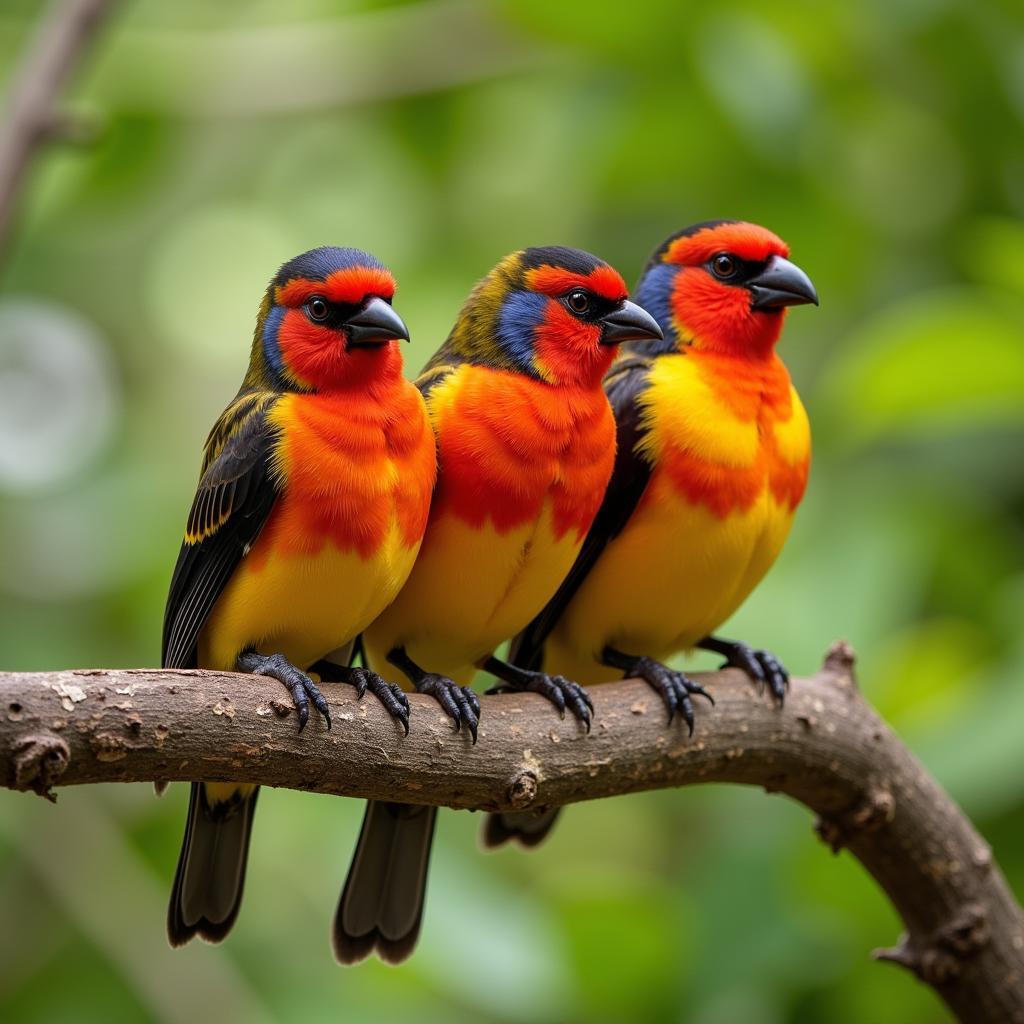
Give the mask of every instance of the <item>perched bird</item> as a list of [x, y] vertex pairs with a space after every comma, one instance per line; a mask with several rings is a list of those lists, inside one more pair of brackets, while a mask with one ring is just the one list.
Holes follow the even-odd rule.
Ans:
[[[808, 275], [788, 260], [788, 246], [767, 229], [744, 222], [716, 221], [694, 225], [668, 238], [650, 258], [635, 297], [659, 321], [665, 342], [640, 352], [625, 346], [603, 382], [615, 414], [618, 446], [612, 481], [579, 555], [554, 597], [512, 644], [508, 660], [523, 668], [563, 674], [586, 685], [635, 675], [648, 681], [664, 699], [670, 720], [679, 712], [693, 732], [692, 695], [708, 696], [697, 683], [662, 662], [676, 652], [699, 647], [725, 655], [725, 664], [743, 669], [782, 702], [789, 676], [773, 654], [712, 635], [736, 611], [778, 557], [807, 484], [811, 438], [806, 413], [775, 350], [788, 306], [819, 301]], [[485, 823], [484, 842], [492, 847], [512, 838], [533, 846], [547, 834], [557, 812], [490, 815]]]
[[[407, 328], [390, 303], [396, 286], [389, 271], [372, 256], [351, 248], [318, 248], [285, 263], [272, 280], [259, 311], [249, 366], [238, 395], [214, 425], [206, 444], [202, 473], [171, 583], [164, 620], [162, 665], [173, 668], [199, 667], [257, 673], [279, 680], [290, 690], [302, 731], [312, 702], [330, 729], [329, 706], [306, 668], [352, 641], [396, 595], [412, 567], [425, 529], [436, 472], [435, 444], [422, 396], [403, 376], [399, 340], [408, 339]], [[223, 939], [235, 920], [241, 899], [257, 789], [253, 784], [192, 784], [186, 829], [169, 906], [168, 932], [171, 945], [181, 945], [197, 934], [211, 942]], [[369, 671], [337, 669], [362, 694], [369, 688], [408, 729], [408, 702], [403, 692]]]
[[[473, 290], [447, 340], [416, 382], [425, 395], [439, 447], [439, 476], [423, 546], [412, 573], [394, 603], [364, 632], [363, 644], [371, 668], [389, 662], [403, 671], [418, 691], [434, 695], [450, 717], [476, 739], [480, 703], [468, 685], [481, 667], [511, 686], [543, 693], [589, 725], [590, 708], [579, 687], [565, 679], [516, 669], [492, 656], [496, 646], [522, 629], [552, 596], [574, 560], [600, 504], [614, 461], [615, 426], [601, 383], [620, 341], [662, 338], [652, 316], [628, 300], [624, 280], [609, 265], [578, 249], [530, 248], [504, 258]], [[355, 962], [376, 949], [383, 959], [397, 963], [412, 951], [420, 925], [436, 810], [380, 802], [370, 804], [335, 919], [334, 950], [340, 962]]]

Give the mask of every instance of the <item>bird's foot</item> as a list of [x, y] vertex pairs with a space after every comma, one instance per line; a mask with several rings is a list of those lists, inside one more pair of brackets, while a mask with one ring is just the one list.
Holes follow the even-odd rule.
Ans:
[[349, 681], [356, 689], [357, 695], [361, 700], [368, 691], [377, 697], [389, 714], [403, 725], [406, 737], [409, 733], [409, 718], [410, 708], [407, 694], [396, 684], [390, 683], [377, 673], [364, 668], [351, 668]]
[[690, 694], [702, 696], [713, 705], [714, 699], [702, 686], [681, 672], [671, 669], [655, 659], [644, 656], [631, 657], [609, 647], [605, 649], [602, 659], [604, 663], [622, 670], [627, 678], [633, 676], [644, 679], [660, 694], [668, 712], [668, 721], [670, 725], [677, 714], [681, 715], [687, 724], [691, 736], [694, 729], [695, 713]]
[[516, 669], [516, 677], [501, 682], [485, 692], [489, 694], [496, 694], [508, 692], [533, 692], [541, 695], [554, 704], [563, 719], [567, 706], [577, 720], [581, 721], [589, 733], [594, 709], [590, 696], [582, 686], [560, 675], [549, 675], [542, 672]]
[[721, 668], [732, 667], [742, 670], [754, 681], [760, 694], [766, 686], [781, 708], [784, 702], [789, 682], [789, 673], [776, 656], [767, 650], [754, 648], [744, 643], [708, 637], [697, 646], [724, 655], [726, 659]]
[[344, 665], [326, 660], [320, 660], [311, 667], [311, 672], [316, 671], [323, 681], [346, 683], [355, 687], [358, 699], [362, 699], [368, 691], [375, 695], [393, 719], [401, 723], [405, 731], [405, 735], [409, 735], [409, 705], [407, 696], [398, 685], [390, 683], [377, 673], [360, 666]]
[[245, 651], [237, 658], [237, 667], [239, 671], [263, 675], [277, 680], [287, 687], [291, 694], [299, 718], [299, 732], [301, 733], [307, 723], [309, 715], [309, 702], [313, 704], [326, 721], [327, 729], [331, 728], [330, 710], [326, 700], [311, 678], [292, 664], [282, 654], [262, 655], [254, 651]]
[[471, 734], [474, 745], [476, 743], [480, 712], [479, 699], [470, 687], [462, 687], [447, 677], [432, 673], [424, 673], [415, 683], [417, 692], [433, 696], [453, 721], [457, 732], [464, 723]]
[[714, 705], [713, 697], [699, 684], [682, 672], [672, 669], [653, 659], [642, 656], [630, 674], [643, 678], [658, 692], [665, 704], [668, 714], [668, 721], [670, 725], [677, 714], [681, 715], [687, 724], [689, 734], [693, 735], [695, 720], [695, 710], [690, 698], [690, 694], [702, 696]]

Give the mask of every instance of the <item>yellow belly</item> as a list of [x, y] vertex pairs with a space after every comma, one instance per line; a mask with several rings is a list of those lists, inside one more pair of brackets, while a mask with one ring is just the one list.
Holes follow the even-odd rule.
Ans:
[[767, 489], [747, 511], [719, 519], [704, 506], [687, 503], [671, 490], [669, 481], [655, 476], [645, 500], [622, 533], [609, 545], [581, 587], [545, 647], [544, 668], [586, 684], [619, 678], [622, 672], [599, 665], [597, 659], [606, 644], [628, 653], [664, 659], [693, 645], [725, 622], [740, 606], [774, 562], [787, 537], [794, 514], [779, 504]]
[[261, 653], [281, 653], [298, 667], [305, 667], [348, 642], [373, 621], [394, 597], [414, 563], [419, 547], [405, 544], [395, 523], [374, 555], [364, 558], [354, 552], [343, 552], [328, 542], [314, 555], [247, 557], [242, 560], [211, 613], [199, 641], [199, 665], [226, 671], [233, 668], [237, 654], [251, 644]]
[[772, 565], [786, 540], [806, 478], [811, 443], [806, 414], [779, 360], [762, 363], [723, 358], [697, 351], [655, 359], [643, 399], [646, 431], [641, 448], [655, 467], [643, 498], [623, 531], [609, 543], [560, 620], [545, 647], [544, 668], [587, 684], [618, 678], [619, 672], [599, 665], [597, 659], [608, 644], [627, 653], [665, 659], [714, 631], [734, 613]]
[[476, 663], [524, 627], [550, 599], [575, 559], [579, 546], [575, 530], [555, 539], [549, 505], [537, 521], [499, 534], [491, 525], [476, 529], [450, 514], [431, 522], [421, 553], [409, 578], [395, 602], [364, 632], [368, 660], [379, 672], [389, 649], [403, 645], [411, 659], [427, 671], [443, 674], [466, 686], [476, 672]]

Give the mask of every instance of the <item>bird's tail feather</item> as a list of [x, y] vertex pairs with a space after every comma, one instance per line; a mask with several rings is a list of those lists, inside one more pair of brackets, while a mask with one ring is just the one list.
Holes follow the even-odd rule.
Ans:
[[239, 790], [230, 800], [210, 802], [202, 783], [192, 783], [186, 828], [169, 905], [167, 927], [171, 946], [181, 946], [197, 935], [211, 943], [225, 939], [237, 916], [243, 892], [249, 843], [258, 788]]
[[530, 811], [503, 813], [491, 813], [486, 816], [482, 833], [483, 844], [487, 848], [497, 848], [511, 841], [515, 840], [525, 847], [534, 847], [545, 839], [557, 820], [561, 808], [552, 808], [542, 812]]
[[368, 804], [356, 850], [335, 916], [333, 931], [333, 948], [339, 963], [350, 964], [363, 959], [375, 949], [383, 960], [398, 964], [410, 955], [417, 941], [422, 919], [430, 854], [436, 818], [436, 808], [377, 801]]

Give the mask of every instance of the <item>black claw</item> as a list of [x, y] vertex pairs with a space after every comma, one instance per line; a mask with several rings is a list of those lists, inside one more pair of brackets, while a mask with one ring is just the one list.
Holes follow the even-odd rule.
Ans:
[[688, 692], [695, 695], [704, 697], [713, 707], [715, 703], [713, 696], [708, 692], [699, 684], [692, 680], [689, 680]]
[[683, 717], [687, 725], [689, 736], [693, 735], [695, 724], [695, 714], [693, 706], [688, 696], [684, 694], [680, 701]]
[[304, 730], [309, 718], [309, 703], [311, 698], [314, 705], [324, 718], [328, 729], [332, 727], [329, 705], [311, 678], [288, 661], [282, 654], [262, 655], [254, 651], [245, 651], [237, 658], [237, 666], [240, 671], [263, 675], [276, 679], [290, 691], [297, 714], [299, 734]]
[[768, 651], [760, 649], [754, 652], [756, 660], [767, 678], [768, 686], [774, 698], [781, 706], [784, 702], [785, 696], [788, 688], [789, 678], [788, 672], [775, 656]]
[[670, 726], [678, 713], [686, 723], [691, 737], [695, 727], [695, 711], [690, 695], [703, 696], [713, 705], [714, 701], [711, 695], [699, 684], [692, 680], [683, 673], [673, 670], [650, 658], [640, 657], [628, 668], [627, 673], [645, 679], [661, 696], [668, 712], [668, 722]]
[[726, 660], [721, 667], [733, 667], [744, 671], [755, 683], [760, 694], [766, 687], [781, 708], [784, 702], [789, 682], [789, 673], [779, 660], [771, 652], [764, 649], [756, 649], [742, 643], [712, 638], [708, 638], [702, 644], [708, 649], [717, 651], [725, 655]]
[[453, 718], [456, 731], [460, 731], [461, 727], [461, 715], [458, 707], [453, 697], [447, 692], [442, 692], [439, 697], [440, 702], [443, 708], [448, 715]]
[[355, 687], [358, 698], [362, 699], [367, 692], [372, 693], [380, 702], [391, 717], [400, 722], [403, 727], [405, 735], [409, 735], [409, 706], [407, 697], [398, 685], [389, 682], [378, 674], [365, 668], [353, 667], [347, 670], [346, 680]]
[[477, 711], [473, 709], [474, 705], [479, 706], [475, 695], [469, 687], [464, 687], [459, 689], [457, 698], [461, 715], [471, 734], [473, 743], [477, 743], [477, 736], [479, 720]]
[[553, 679], [544, 694], [554, 704], [560, 715], [560, 717], [564, 718], [566, 706], [566, 699], [564, 690], [560, 687], [554, 684]]
[[513, 681], [502, 682], [488, 690], [486, 694], [497, 694], [511, 692], [535, 692], [547, 699], [553, 704], [563, 719], [567, 706], [576, 719], [585, 725], [587, 732], [591, 730], [591, 716], [593, 712], [593, 704], [587, 691], [580, 685], [559, 675], [548, 675], [542, 672], [525, 670], [512, 666], [505, 666], [504, 671], [516, 673]]
[[332, 725], [329, 706], [322, 694], [313, 682], [308, 678], [302, 685], [308, 696], [312, 701], [314, 705], [326, 721], [327, 729], [330, 730]]
[[[675, 689], [671, 687], [658, 690], [666, 706], [668, 714], [668, 723], [671, 725], [678, 710], [679, 699]], [[658, 688], [656, 684], [651, 684], [656, 686]]]
[[575, 717], [584, 723], [587, 732], [591, 732], [591, 717], [593, 706], [588, 695], [584, 689], [577, 684], [571, 683], [569, 705]]
[[464, 721], [475, 745], [477, 738], [480, 705], [478, 699], [470, 687], [461, 687], [450, 678], [431, 673], [427, 673], [416, 684], [417, 691], [434, 697], [448, 716], [452, 719], [456, 731], [460, 731]]

